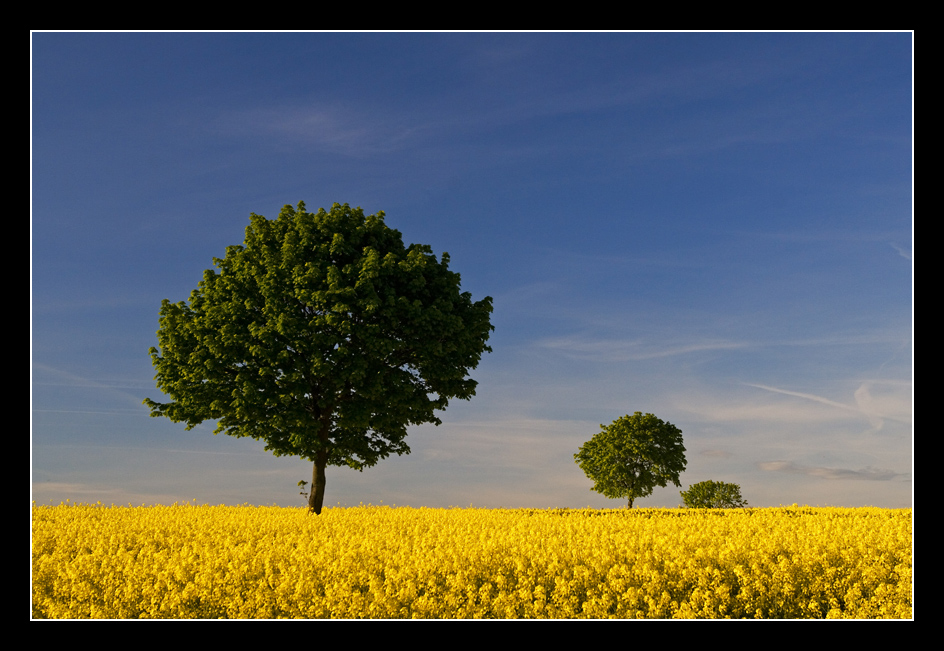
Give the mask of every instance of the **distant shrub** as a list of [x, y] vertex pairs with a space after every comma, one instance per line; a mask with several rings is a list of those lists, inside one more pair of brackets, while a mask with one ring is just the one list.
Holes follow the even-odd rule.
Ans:
[[708, 480], [690, 486], [688, 491], [680, 491], [685, 507], [690, 508], [740, 508], [748, 506], [747, 502], [742, 498], [739, 485], [731, 483], [719, 482]]

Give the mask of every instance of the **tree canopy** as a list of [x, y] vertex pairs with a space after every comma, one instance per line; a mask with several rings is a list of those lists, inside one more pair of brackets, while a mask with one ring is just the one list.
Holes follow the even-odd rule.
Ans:
[[739, 485], [731, 483], [719, 482], [709, 480], [691, 485], [688, 491], [680, 491], [684, 504], [688, 508], [740, 508], [748, 506], [747, 502], [742, 498]]
[[601, 431], [583, 445], [574, 456], [577, 464], [594, 483], [592, 490], [614, 499], [627, 498], [630, 509], [635, 499], [650, 496], [656, 486], [665, 487], [670, 481], [679, 487], [679, 475], [686, 466], [681, 430], [651, 414], [636, 412], [631, 416], [627, 415], [618, 419], [608, 426], [601, 425]]
[[172, 399], [165, 403], [144, 399], [152, 414], [187, 423], [187, 430], [206, 420], [218, 420], [215, 432], [263, 440], [274, 455], [295, 455], [314, 462], [310, 510], [320, 514], [324, 495], [326, 465], [345, 465], [361, 470], [392, 454], [407, 454], [406, 426], [441, 422], [434, 412], [446, 408], [450, 399], [471, 399], [478, 384], [467, 375], [489, 349], [491, 297], [473, 303], [470, 293], [460, 293], [460, 275], [448, 269], [449, 257], [445, 252], [438, 261], [428, 245], [404, 246], [400, 232], [385, 225], [383, 211], [366, 217], [361, 209], [335, 203], [330, 211], [307, 212], [301, 201], [296, 208], [287, 204], [274, 221], [252, 213], [243, 246], [228, 246], [224, 259], [212, 259], [218, 271], [208, 269], [187, 303], [163, 300], [157, 333], [159, 348], [150, 348], [157, 386]]

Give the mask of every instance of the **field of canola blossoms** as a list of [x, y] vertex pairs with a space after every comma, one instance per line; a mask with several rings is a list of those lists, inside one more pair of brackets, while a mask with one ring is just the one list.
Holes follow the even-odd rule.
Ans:
[[912, 618], [912, 509], [790, 507], [728, 510], [645, 509], [625, 510], [425, 509], [377, 507], [329, 508], [317, 517], [295, 508], [182, 505], [133, 508], [95, 505], [34, 506], [32, 512], [33, 618]]

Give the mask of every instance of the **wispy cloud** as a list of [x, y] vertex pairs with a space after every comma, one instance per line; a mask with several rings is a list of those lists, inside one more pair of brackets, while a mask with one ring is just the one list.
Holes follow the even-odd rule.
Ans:
[[44, 387], [66, 387], [70, 389], [91, 390], [95, 394], [114, 401], [115, 408], [97, 409], [66, 409], [44, 408], [32, 410], [36, 412], [101, 413], [127, 413], [142, 412], [147, 409], [142, 404], [142, 395], [147, 391], [154, 393], [153, 383], [136, 379], [96, 379], [75, 374], [43, 364], [33, 364], [31, 368], [31, 391]]
[[909, 249], [905, 249], [901, 247], [894, 243], [889, 243], [891, 247], [897, 251], [900, 256], [910, 261], [912, 260], [912, 251]]
[[716, 350], [732, 350], [746, 347], [751, 344], [721, 340], [707, 340], [699, 342], [673, 344], [669, 343], [647, 342], [641, 339], [625, 340], [585, 339], [576, 337], [545, 338], [536, 343], [537, 347], [557, 351], [567, 356], [587, 361], [610, 362], [619, 362], [677, 356], [698, 352]]
[[802, 427], [804, 431], [812, 431], [811, 426], [825, 426], [861, 416], [853, 410], [826, 409], [811, 405], [805, 408], [799, 407], [795, 404], [784, 403], [752, 402], [730, 396], [725, 397], [713, 395], [696, 400], [692, 395], [681, 395], [678, 400], [678, 409], [684, 410], [709, 423], [739, 423], [756, 427]]
[[279, 134], [294, 142], [301, 140], [310, 146], [355, 157], [371, 156], [393, 152], [403, 146], [416, 132], [416, 128], [392, 123], [388, 120], [368, 115], [359, 115], [350, 110], [321, 106], [300, 107], [290, 106], [278, 108], [256, 109], [234, 112], [221, 119], [218, 129], [226, 133], [241, 135]]
[[[853, 395], [859, 409], [870, 421], [873, 427], [877, 430], [882, 429], [885, 419], [908, 425], [912, 423], [912, 408], [911, 386], [910, 382], [874, 381], [862, 382]], [[877, 388], [878, 392], [872, 391]]]
[[463, 422], [445, 422], [437, 428], [426, 426], [413, 433], [414, 450], [424, 457], [452, 461], [463, 465], [478, 464], [485, 460], [491, 466], [496, 458], [501, 458], [501, 468], [536, 469], [552, 467], [564, 460], [565, 465], [572, 463], [572, 454], [576, 452], [575, 445], [582, 441], [586, 432], [594, 433], [599, 425], [582, 421], [516, 418]]
[[[46, 386], [65, 386], [110, 389], [145, 388], [153, 387], [153, 382], [136, 379], [95, 379], [70, 373], [44, 364], [33, 364], [31, 368], [34, 373], [32, 384]], [[57, 378], [53, 380], [37, 380], [35, 376], [36, 371]]]
[[712, 458], [719, 458], [724, 459], [731, 458], [735, 455], [727, 451], [718, 449], [709, 449], [707, 450], [703, 450], [699, 452], [700, 456]]
[[[610, 338], [591, 335], [576, 335], [539, 339], [534, 344], [537, 348], [556, 351], [566, 356], [586, 361], [617, 362], [672, 357], [707, 351], [723, 351], [785, 347], [822, 347], [846, 345], [867, 345], [897, 341], [896, 334], [862, 334], [839, 335], [814, 339], [757, 341], [742, 339], [714, 338], [687, 338], [683, 335], [670, 338], [661, 338], [650, 336], [631, 338]], [[815, 400], [850, 409], [855, 408], [812, 395], [778, 389], [762, 385], [750, 384], [758, 388]], [[600, 325], [605, 326], [609, 324], [601, 320]]]
[[889, 481], [904, 479], [907, 475], [890, 470], [868, 467], [858, 470], [854, 470], [839, 468], [804, 466], [788, 461], [771, 461], [758, 464], [761, 469], [768, 471], [803, 475], [832, 480], [850, 480]]
[[[488, 43], [473, 46], [464, 60], [468, 84], [452, 93], [447, 89], [424, 102], [403, 104], [393, 100], [368, 106], [313, 100], [306, 104], [255, 108], [227, 113], [218, 121], [217, 130], [227, 134], [284, 134], [293, 145], [301, 141], [329, 151], [359, 157], [395, 152], [410, 144], [439, 149], [447, 142], [472, 138], [482, 147], [482, 133], [495, 133], [513, 126], [580, 114], [598, 120], [636, 110], [645, 111], [655, 105], [687, 105], [747, 88], [783, 75], [785, 71], [768, 65], [739, 63], [736, 72], [724, 61], [701, 61], [679, 66], [671, 73], [635, 74], [628, 78], [594, 79], [583, 76], [565, 83], [534, 74], [534, 67], [546, 65], [548, 53], [542, 46]], [[621, 149], [621, 155], [648, 162], [655, 156], [666, 158], [688, 157], [747, 144], [791, 141], [797, 130], [806, 131], [816, 122], [796, 116], [809, 108], [800, 101], [788, 113], [795, 118], [790, 122], [783, 120], [784, 109], [780, 101], [768, 109], [755, 105], [730, 114], [678, 118], [672, 131], [640, 128], [633, 138], [632, 150]], [[537, 157], [561, 150], [562, 141], [551, 144], [514, 149], [525, 157]], [[506, 139], [499, 140], [505, 158], [511, 150]], [[502, 101], [488, 101], [498, 93]], [[782, 125], [772, 131], [771, 124]]]

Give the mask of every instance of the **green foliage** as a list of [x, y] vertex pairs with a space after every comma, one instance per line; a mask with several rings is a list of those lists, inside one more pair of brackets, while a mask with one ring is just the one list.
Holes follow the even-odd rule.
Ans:
[[680, 491], [685, 507], [690, 508], [742, 508], [748, 506], [747, 502], [742, 498], [739, 485], [735, 484], [708, 480], [690, 486], [688, 491]]
[[218, 420], [215, 432], [263, 440], [274, 455], [294, 455], [313, 461], [323, 471], [324, 465], [346, 465], [361, 470], [392, 454], [410, 453], [405, 439], [407, 426], [428, 423], [441, 424], [434, 411], [446, 408], [451, 398], [470, 399], [477, 383], [466, 375], [489, 349], [491, 297], [473, 303], [470, 293], [460, 293], [460, 275], [448, 269], [448, 253], [437, 260], [429, 245], [404, 246], [400, 232], [385, 225], [383, 212], [368, 216], [346, 204], [309, 214], [301, 202], [296, 208], [286, 204], [275, 221], [252, 213], [243, 245], [227, 247], [224, 259], [212, 259], [218, 271], [208, 269], [187, 303], [162, 301], [157, 347], [150, 350], [158, 387], [172, 399], [164, 404], [146, 398], [151, 414], [187, 424], [187, 430], [206, 420]]
[[610, 498], [628, 498], [628, 505], [631, 509], [635, 498], [650, 496], [656, 486], [665, 487], [670, 481], [679, 487], [679, 474], [686, 468], [685, 449], [682, 443], [682, 432], [677, 427], [650, 414], [635, 413], [632, 417], [628, 415], [618, 419], [608, 426], [601, 425], [601, 431], [583, 445], [574, 457], [578, 465], [594, 483], [593, 490]]

